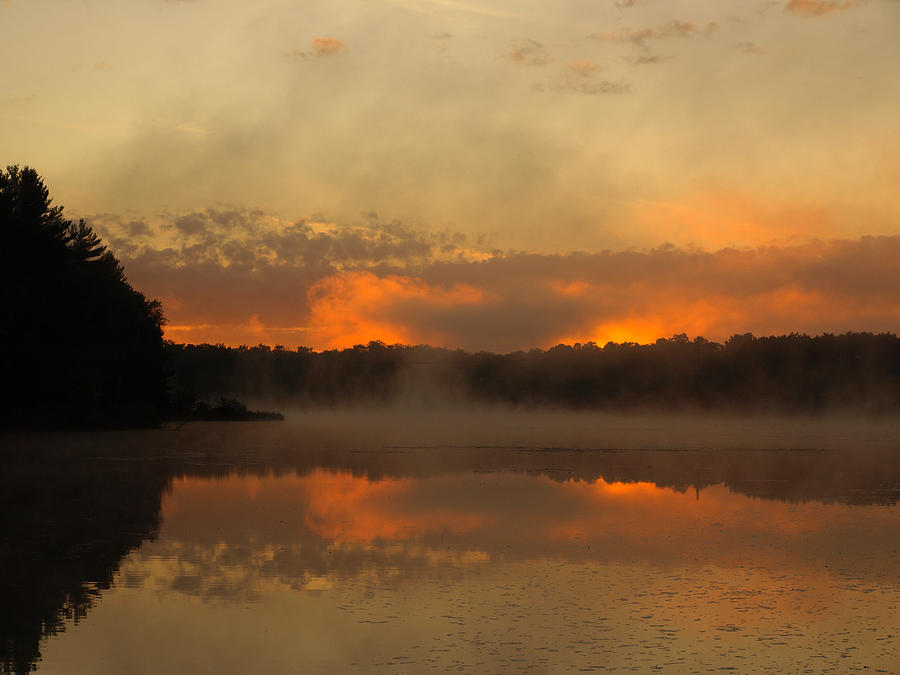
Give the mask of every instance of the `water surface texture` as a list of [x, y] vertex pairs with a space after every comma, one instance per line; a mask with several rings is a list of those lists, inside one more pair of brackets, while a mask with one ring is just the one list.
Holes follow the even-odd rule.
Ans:
[[895, 672], [900, 659], [900, 434], [896, 423], [867, 421], [707, 420], [557, 414], [389, 414], [374, 413], [297, 415], [287, 423], [198, 423], [156, 431], [5, 436], [2, 461], [3, 670], [53, 673], [394, 672], [605, 672]]

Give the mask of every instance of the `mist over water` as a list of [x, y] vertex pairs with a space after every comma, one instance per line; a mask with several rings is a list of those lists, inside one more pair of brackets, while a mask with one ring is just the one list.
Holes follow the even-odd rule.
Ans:
[[365, 406], [324, 409], [286, 408], [286, 434], [302, 429], [305, 434], [322, 433], [333, 439], [385, 445], [402, 444], [424, 448], [454, 446], [564, 449], [583, 450], [785, 450], [885, 450], [898, 447], [900, 440], [900, 420], [889, 417], [871, 417], [854, 415], [802, 416], [667, 413], [650, 410], [637, 410], [624, 414], [558, 409], [522, 409], [506, 405], [484, 406], [460, 402], [455, 405], [437, 406], [430, 401], [410, 401], [386, 406]]
[[681, 334], [646, 345], [626, 343], [558, 345], [549, 349], [499, 354], [372, 342], [349, 349], [317, 352], [301, 347], [295, 351], [264, 346], [231, 348], [220, 345], [167, 345], [177, 408], [225, 396], [281, 408], [321, 409], [362, 406], [404, 406], [420, 409], [517, 407], [529, 410], [551, 409], [608, 412], [717, 413], [731, 415], [895, 415], [900, 408], [900, 338], [889, 334], [850, 333], [843, 335], [758, 337], [737, 334], [722, 344]]

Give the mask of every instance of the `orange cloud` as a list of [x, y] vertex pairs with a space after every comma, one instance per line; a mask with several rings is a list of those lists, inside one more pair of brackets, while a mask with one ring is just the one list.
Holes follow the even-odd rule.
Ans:
[[581, 77], [590, 77], [595, 72], [601, 69], [601, 66], [582, 59], [571, 62], [567, 65], [568, 70], [574, 74]]
[[328, 37], [326, 38], [314, 38], [312, 47], [315, 54], [319, 56], [327, 56], [339, 53], [347, 50], [346, 44], [342, 41], [338, 39]]
[[821, 16], [836, 11], [846, 10], [854, 7], [860, 4], [859, 0], [847, 0], [840, 2], [833, 0], [789, 0], [785, 6], [785, 10], [801, 15], [811, 17]]
[[[634, 202], [631, 217], [656, 241], [676, 242], [656, 249], [558, 255], [495, 252], [478, 259], [456, 255], [441, 258], [439, 246], [404, 232], [366, 237], [355, 231], [326, 236], [303, 227], [279, 235], [247, 226], [244, 240], [217, 240], [204, 225], [204, 244], [190, 233], [180, 250], [136, 248], [124, 261], [131, 280], [151, 297], [165, 297], [166, 337], [177, 342], [303, 346], [319, 349], [342, 348], [377, 340], [388, 343], [429, 344], [474, 350], [507, 351], [575, 342], [646, 342], [680, 333], [721, 341], [736, 333], [773, 334], [900, 330], [900, 301], [893, 290], [900, 284], [900, 237], [868, 237], [857, 240], [821, 239], [837, 232], [830, 213], [811, 204], [781, 202], [762, 203], [737, 193], [696, 193], [676, 202]], [[722, 248], [708, 252], [691, 246], [694, 241], [713, 241]], [[777, 240], [784, 231], [795, 231], [799, 240]]]
[[312, 51], [308, 52], [300, 49], [296, 49], [285, 52], [285, 56], [293, 59], [304, 60], [312, 56], [319, 57], [325, 57], [341, 53], [348, 50], [346, 43], [336, 38], [326, 37], [328, 38], [315, 38], [312, 43]]
[[587, 255], [499, 257], [476, 264], [444, 265], [422, 271], [422, 276], [394, 274], [383, 276], [367, 271], [335, 273], [316, 281], [306, 292], [305, 303], [294, 305], [296, 324], [252, 315], [247, 320], [230, 323], [176, 323], [166, 326], [166, 337], [175, 341], [235, 344], [305, 345], [318, 349], [344, 348], [378, 339], [386, 343], [423, 344], [504, 351], [579, 342], [650, 342], [679, 333], [721, 341], [736, 333], [783, 334], [794, 332], [897, 331], [900, 326], [900, 300], [892, 290], [899, 281], [900, 240], [889, 238], [854, 243], [841, 241], [755, 249], [726, 249], [713, 253], [666, 248], [647, 253], [630, 252]]
[[308, 292], [310, 312], [310, 338], [314, 344], [327, 348], [338, 348], [367, 343], [372, 340], [380, 340], [389, 344], [398, 343], [414, 344], [418, 343], [447, 344], [447, 337], [428, 325], [400, 318], [398, 308], [404, 315], [411, 309], [421, 305], [437, 311], [475, 305], [482, 305], [490, 300], [490, 295], [479, 288], [463, 283], [456, 284], [448, 288], [429, 284], [414, 277], [394, 275], [379, 277], [370, 272], [347, 272], [328, 277], [315, 284]]

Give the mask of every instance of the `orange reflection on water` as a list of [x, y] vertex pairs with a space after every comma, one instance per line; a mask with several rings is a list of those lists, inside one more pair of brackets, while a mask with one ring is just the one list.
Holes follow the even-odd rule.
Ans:
[[873, 560], [872, 541], [887, 532], [900, 537], [900, 512], [895, 508], [872, 508], [861, 511], [840, 504], [796, 503], [754, 498], [732, 492], [722, 485], [682, 491], [648, 482], [608, 482], [604, 480], [554, 480], [547, 476], [500, 472], [485, 474], [460, 473], [436, 476], [375, 479], [345, 471], [318, 468], [305, 475], [231, 476], [224, 479], [188, 478], [177, 480], [163, 502], [163, 537], [183, 541], [249, 539], [277, 544], [313, 540], [334, 544], [375, 547], [411, 542], [463, 551], [476, 550], [528, 559], [551, 555], [602, 556], [609, 560], [642, 560], [667, 564], [702, 560], [728, 566], [753, 563], [809, 565], [811, 560], [840, 554]]
[[[188, 477], [175, 480], [170, 493], [163, 499], [162, 516], [164, 522], [180, 531], [222, 532], [222, 527], [259, 528], [261, 520], [298, 528], [333, 542], [361, 544], [376, 541], [405, 541], [435, 532], [466, 533], [485, 526], [486, 516], [466, 509], [462, 504], [417, 504], [416, 494], [422, 487], [421, 480], [391, 478], [371, 479], [348, 472], [317, 469], [305, 475], [233, 476], [216, 480]], [[207, 523], [195, 522], [202, 517]]]
[[571, 479], [560, 485], [572, 499], [583, 502], [584, 507], [551, 529], [551, 536], [563, 539], [582, 539], [602, 536], [611, 532], [620, 532], [622, 536], [643, 539], [671, 538], [674, 534], [685, 540], [695, 540], [711, 534], [720, 539], [726, 534], [730, 537], [750, 537], [764, 535], [781, 537], [813, 532], [846, 520], [848, 515], [846, 507], [813, 503], [792, 503], [755, 499], [733, 493], [723, 486], [713, 486], [702, 491], [681, 491], [647, 482], [606, 482], [602, 478], [592, 482]]
[[428, 532], [447, 530], [456, 533], [470, 532], [482, 526], [486, 520], [483, 516], [462, 510], [463, 505], [432, 509], [404, 509], [403, 497], [409, 495], [416, 482], [412, 479], [395, 479], [391, 478], [376, 480], [355, 476], [348, 472], [334, 472], [318, 469], [303, 478], [308, 504], [305, 521], [308, 528], [322, 537], [338, 543], [365, 543], [380, 539], [393, 541], [414, 539]]

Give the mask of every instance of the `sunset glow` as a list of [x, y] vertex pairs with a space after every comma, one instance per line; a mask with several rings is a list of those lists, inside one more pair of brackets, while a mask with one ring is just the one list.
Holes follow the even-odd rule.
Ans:
[[[134, 286], [164, 302], [167, 338], [175, 341], [343, 348], [375, 340], [496, 351], [549, 347], [558, 342], [646, 342], [680, 333], [722, 341], [733, 334], [900, 331], [900, 305], [892, 293], [900, 266], [900, 206], [895, 196], [900, 173], [900, 90], [896, 85], [898, 4], [889, 0], [751, 2], [600, 2], [525, 3], [340, 0], [296, 3], [163, 1], [56, 3], [48, 16], [35, 1], [0, 2], [0, 54], [21, 65], [3, 73], [4, 162], [35, 165], [69, 215], [88, 219], [120, 258]], [[43, 58], [21, 60], [37, 44]], [[79, 100], [75, 110], [56, 105], [62, 100]]]

